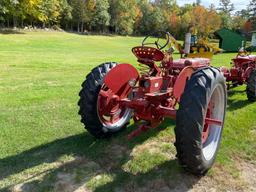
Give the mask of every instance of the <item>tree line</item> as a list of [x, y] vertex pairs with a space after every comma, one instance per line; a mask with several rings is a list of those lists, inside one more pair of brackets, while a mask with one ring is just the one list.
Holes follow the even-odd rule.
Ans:
[[[195, 4], [187, 4], [183, 6], [179, 6], [175, 0], [0, 0], [0, 26], [9, 28], [14, 27], [24, 28], [25, 26], [45, 28], [58, 27], [67, 30], [82, 32], [88, 31], [93, 32], [97, 32], [114, 33], [124, 35], [138, 35], [152, 33], [159, 31], [169, 31], [178, 38], [182, 37], [192, 25], [197, 30], [198, 34], [204, 36], [208, 36], [221, 27], [238, 30], [245, 30], [246, 21], [250, 19], [256, 16], [256, 5], [255, 0], [251, 0], [250, 4], [247, 9], [240, 10], [234, 14], [234, 6], [230, 0], [220, 0], [220, 5], [216, 7], [213, 4], [207, 8], [201, 5], [201, 1], [197, 0]], [[254, 20], [252, 19], [251, 28], [255, 25]]]

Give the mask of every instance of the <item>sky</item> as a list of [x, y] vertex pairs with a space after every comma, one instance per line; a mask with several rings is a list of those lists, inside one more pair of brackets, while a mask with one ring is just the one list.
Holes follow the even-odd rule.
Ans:
[[[249, 3], [249, 0], [231, 0], [231, 3], [233, 3], [235, 8], [235, 11], [238, 11], [242, 9], [245, 9]], [[219, 0], [201, 0], [201, 4], [205, 6], [205, 7], [209, 7], [212, 2], [217, 8], [219, 5]], [[177, 2], [179, 5], [190, 4], [196, 2], [196, 0], [177, 0]]]

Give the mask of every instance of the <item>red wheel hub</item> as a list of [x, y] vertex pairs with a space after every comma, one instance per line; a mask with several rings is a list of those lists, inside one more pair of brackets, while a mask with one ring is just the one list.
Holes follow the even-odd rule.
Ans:
[[205, 144], [207, 140], [210, 135], [211, 129], [211, 125], [215, 125], [222, 126], [223, 122], [219, 120], [214, 119], [213, 114], [213, 113], [215, 106], [212, 100], [212, 98], [210, 102], [209, 102], [207, 110], [205, 119], [204, 123], [204, 127], [202, 133], [202, 144]]
[[125, 113], [126, 109], [126, 107], [120, 105], [120, 100], [121, 100], [128, 97], [132, 90], [132, 86], [128, 83], [130, 82], [134, 82], [134, 86], [135, 85], [139, 77], [139, 75], [137, 71], [134, 67], [129, 64], [119, 64], [108, 72], [104, 79], [104, 82], [99, 93], [97, 102], [98, 114], [99, 117], [102, 123], [106, 125], [112, 125], [121, 119]]
[[[204, 144], [207, 140], [209, 136], [210, 130], [210, 124], [207, 122], [205, 122], [202, 134], [202, 143]], [[212, 102], [209, 102], [206, 114], [206, 119], [209, 118], [207, 119], [211, 119], [212, 114], [212, 110], [214, 106]]]
[[101, 90], [100, 90], [97, 103], [98, 109], [98, 115], [102, 123], [106, 124], [106, 125], [115, 123], [116, 122], [121, 118], [124, 113], [125, 109], [122, 107], [120, 105], [118, 101], [119, 101], [119, 96], [115, 95], [111, 90], [104, 85], [103, 85]]

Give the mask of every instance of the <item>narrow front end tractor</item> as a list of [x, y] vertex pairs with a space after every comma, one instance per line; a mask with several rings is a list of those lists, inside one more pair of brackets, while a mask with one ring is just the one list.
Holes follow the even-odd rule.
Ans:
[[242, 48], [238, 53], [236, 57], [232, 59], [232, 63], [231, 61], [232, 67], [229, 69], [224, 66], [219, 68], [224, 75], [226, 79], [227, 84], [227, 88], [228, 90], [235, 87], [246, 84], [246, 92], [248, 100], [248, 101], [252, 102], [256, 102], [256, 55], [251, 55], [251, 53], [246, 51]]
[[226, 83], [223, 74], [217, 69], [210, 66], [210, 60], [206, 58], [181, 58], [177, 60], [173, 60], [172, 54], [174, 50], [171, 48], [164, 50], [166, 47], [170, 47], [170, 34], [165, 32], [166, 42], [162, 46], [160, 42], [160, 37], [153, 42], [148, 42], [149, 36], [144, 39], [142, 45], [132, 49], [133, 54], [136, 56], [140, 67], [138, 70], [131, 64], [125, 63], [107, 62], [96, 67], [87, 75], [85, 80], [82, 85], [82, 89], [79, 94], [80, 98], [78, 104], [80, 108], [79, 112], [82, 122], [89, 133], [98, 138], [103, 138], [111, 136], [115, 133], [123, 130], [129, 123], [132, 118], [139, 127], [128, 135], [128, 139], [138, 136], [149, 129], [158, 127], [165, 118], [171, 118], [176, 120], [176, 126], [175, 128], [177, 157], [181, 165], [188, 171], [197, 175], [203, 175], [211, 168], [215, 160], [220, 143], [224, 123], [226, 108]]

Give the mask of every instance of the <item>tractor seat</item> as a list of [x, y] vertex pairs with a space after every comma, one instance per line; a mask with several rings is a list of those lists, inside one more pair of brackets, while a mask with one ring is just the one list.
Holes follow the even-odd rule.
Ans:
[[158, 49], [151, 47], [141, 46], [137, 46], [139, 47], [134, 47], [132, 50], [133, 54], [137, 57], [139, 62], [144, 61], [151, 62], [158, 61], [162, 61], [164, 58], [164, 53]]

